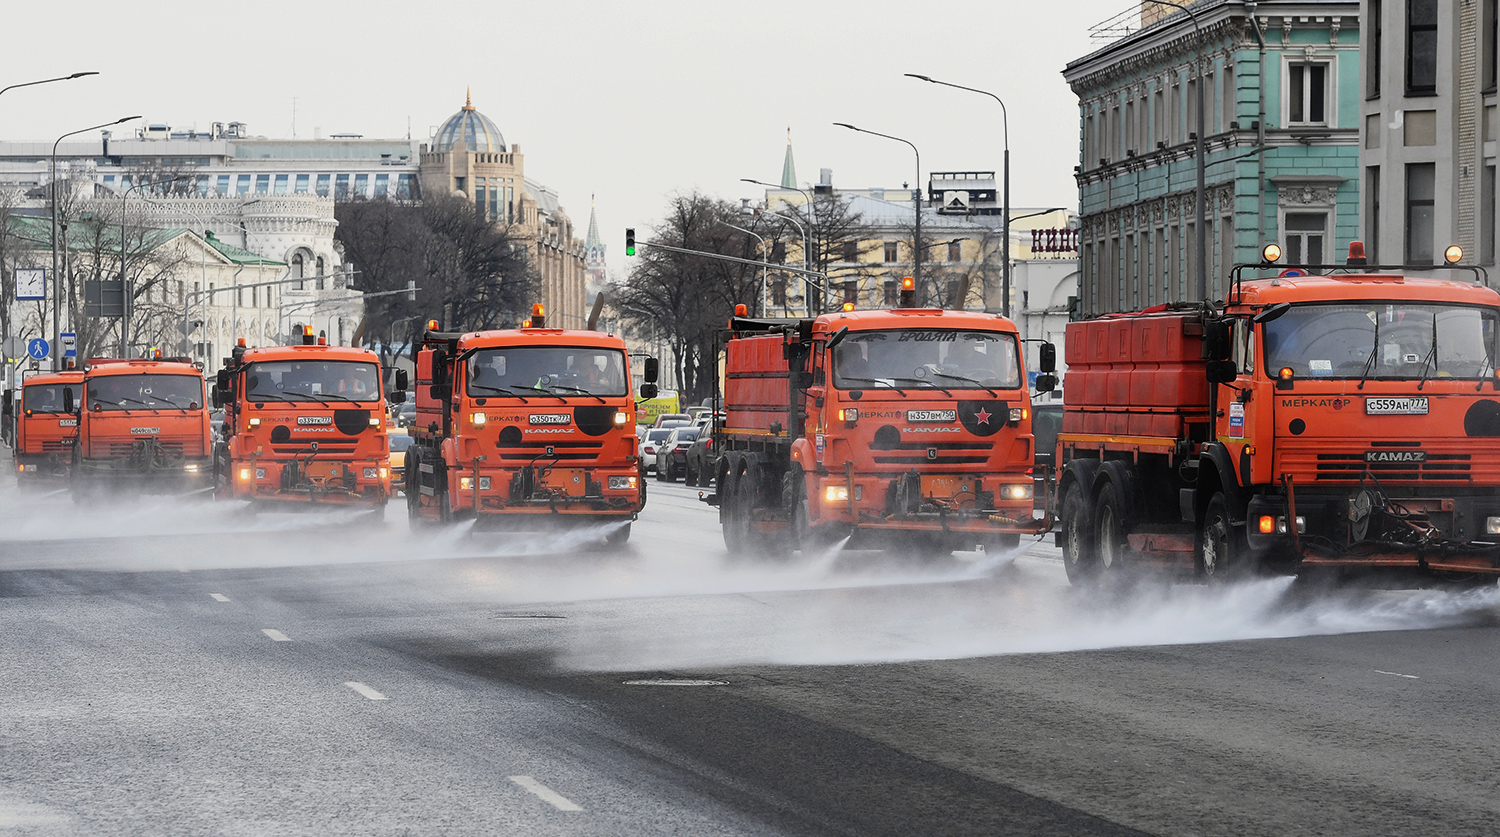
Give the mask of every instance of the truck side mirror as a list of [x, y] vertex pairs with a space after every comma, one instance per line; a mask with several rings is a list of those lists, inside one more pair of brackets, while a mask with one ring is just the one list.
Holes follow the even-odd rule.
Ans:
[[792, 372], [795, 386], [800, 389], [804, 389], [814, 385], [815, 379], [814, 373], [807, 371]]
[[450, 377], [448, 363], [450, 358], [446, 352], [436, 351], [432, 353], [432, 385], [437, 386], [450, 384]]
[[659, 393], [657, 385], [648, 381], [640, 385], [639, 393], [642, 400], [650, 400], [656, 398]]
[[404, 369], [396, 369], [394, 373], [395, 390], [403, 392], [409, 388], [409, 377], [408, 372]]
[[392, 404], [401, 404], [406, 402], [406, 393], [404, 389], [397, 389], [389, 394], [387, 397], [388, 402]]
[[[659, 362], [657, 358], [653, 357], [646, 357], [644, 361], [643, 376], [643, 380], [648, 383], [655, 383], [659, 377]], [[654, 394], [649, 397], [656, 397]]]
[[1209, 383], [1220, 384], [1233, 382], [1238, 376], [1238, 367], [1233, 361], [1225, 360], [1217, 360], [1206, 363], [1206, 373]]
[[63, 412], [72, 414], [71, 413], [75, 412], [75, 404], [71, 387], [64, 386], [62, 396], [63, 408]]
[[1039, 349], [1038, 368], [1041, 373], [1053, 373], [1056, 368], [1056, 349], [1055, 345], [1049, 342], [1041, 342]]
[[1225, 319], [1207, 321], [1204, 325], [1203, 346], [1202, 354], [1203, 358], [1212, 361], [1220, 361], [1227, 360], [1232, 354], [1231, 324]]
[[1035, 387], [1038, 393], [1046, 393], [1054, 391], [1056, 388], [1058, 380], [1056, 375], [1048, 371], [1038, 375], [1036, 380]]
[[222, 369], [217, 372], [216, 379], [217, 387], [227, 391], [230, 387], [230, 374], [228, 369]]
[[225, 404], [221, 390], [216, 383], [211, 389], [210, 396], [211, 404], [216, 408], [221, 408]]
[[435, 384], [429, 386], [429, 395], [431, 399], [442, 402], [450, 399], [452, 395], [452, 388], [447, 384]]

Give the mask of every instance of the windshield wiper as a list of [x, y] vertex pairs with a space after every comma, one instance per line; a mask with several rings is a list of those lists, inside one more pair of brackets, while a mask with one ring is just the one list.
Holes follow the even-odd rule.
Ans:
[[1377, 313], [1375, 318], [1374, 327], [1374, 339], [1371, 352], [1364, 366], [1357, 389], [1362, 390], [1367, 379], [1373, 368], [1379, 346], [1379, 314]]
[[140, 404], [150, 410], [154, 413], [159, 415], [159, 410], [146, 401], [127, 396], [121, 396], [121, 402], [115, 402], [123, 407], [122, 401], [131, 401]]
[[[895, 384], [884, 381], [886, 380], [863, 377], [857, 377], [839, 376], [845, 381], [856, 381], [879, 385], [892, 389], [902, 395], [902, 397], [906, 397], [906, 394], [902, 388], [895, 386]], [[896, 381], [901, 379], [892, 379]]]
[[497, 387], [470, 383], [468, 386], [471, 391], [477, 389], [504, 395], [512, 395], [521, 399], [525, 403], [529, 403], [526, 397], [515, 391], [510, 386]]
[[1494, 370], [1494, 363], [1489, 351], [1486, 351], [1485, 364], [1481, 369], [1479, 376], [1479, 381], [1475, 391], [1477, 392], [1481, 391], [1487, 375], [1491, 374]]
[[316, 400], [322, 401], [325, 399], [337, 399], [346, 402], [354, 402], [358, 400], [340, 394], [332, 393], [312, 393], [307, 395]]
[[899, 377], [892, 380], [914, 382], [918, 384], [927, 384], [919, 388], [934, 388], [951, 397], [952, 393], [948, 390], [938, 385], [934, 382], [930, 382], [923, 378]]
[[973, 378], [960, 375], [955, 375], [934, 370], [934, 374], [950, 379], [963, 381], [974, 384], [986, 390], [993, 396], [998, 396], [998, 392], [994, 389]]
[[1433, 371], [1436, 372], [1436, 354], [1438, 346], [1437, 341], [1437, 326], [1436, 322], [1437, 314], [1434, 310], [1433, 317], [1433, 321], [1432, 344], [1429, 353], [1423, 362], [1422, 373], [1418, 380], [1417, 390], [1420, 392], [1423, 388], [1428, 375], [1428, 366], [1431, 364]]
[[580, 388], [566, 385], [554, 384], [552, 388], [557, 389], [561, 389], [578, 393], [596, 398], [601, 403], [607, 403], [605, 399], [587, 390]]
[[261, 399], [282, 401], [286, 402], [294, 400], [288, 396], [296, 396], [300, 398], [311, 400], [319, 400], [306, 393], [281, 391], [274, 393], [251, 393], [251, 400]]

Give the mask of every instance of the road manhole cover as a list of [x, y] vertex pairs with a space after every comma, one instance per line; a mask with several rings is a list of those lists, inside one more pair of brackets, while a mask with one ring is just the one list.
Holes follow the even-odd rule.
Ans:
[[728, 681], [685, 679], [644, 679], [638, 680], [624, 681], [624, 685], [637, 686], [699, 687], [705, 687], [724, 686], [728, 685]]

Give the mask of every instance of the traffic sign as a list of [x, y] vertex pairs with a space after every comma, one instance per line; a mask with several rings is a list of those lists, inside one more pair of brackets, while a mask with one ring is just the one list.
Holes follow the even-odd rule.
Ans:
[[27, 350], [28, 356], [36, 360], [46, 359], [50, 353], [50, 347], [47, 341], [42, 338], [34, 338], [28, 343]]
[[77, 355], [77, 346], [76, 333], [62, 333], [61, 336], [62, 357], [67, 358], [75, 358]]

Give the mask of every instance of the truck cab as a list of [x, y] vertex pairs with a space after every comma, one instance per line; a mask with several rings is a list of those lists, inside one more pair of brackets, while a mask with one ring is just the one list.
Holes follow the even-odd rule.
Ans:
[[[302, 345], [256, 348], [236, 347], [218, 375], [214, 401], [224, 407], [224, 423], [215, 447], [214, 470], [217, 498], [250, 500], [258, 508], [292, 508], [325, 505], [383, 508], [392, 495], [390, 454], [384, 409], [383, 380], [378, 356], [368, 350], [327, 345], [322, 338], [314, 342], [310, 327], [304, 327]], [[403, 372], [396, 381], [398, 393], [404, 389]]]
[[622, 339], [598, 332], [545, 327], [545, 311], [538, 305], [522, 328], [462, 333], [441, 332], [432, 320], [417, 352], [416, 420], [410, 432], [415, 441], [407, 454], [405, 473], [408, 510], [414, 523], [474, 519], [483, 527], [522, 529], [616, 523], [603, 537], [611, 543], [623, 543], [645, 502], [645, 485], [637, 447], [629, 359]]
[[211, 485], [210, 422], [205, 383], [201, 370], [187, 358], [147, 359], [90, 359], [84, 366], [82, 398], [78, 405], [78, 436], [73, 448], [71, 479], [75, 490], [85, 491], [104, 485], [157, 493], [191, 491]]
[[937, 554], [979, 545], [989, 549], [1014, 547], [1022, 534], [1039, 534], [1052, 526], [1047, 511], [1038, 516], [1032, 473], [1034, 456], [1029, 393], [1019, 336], [1013, 322], [993, 314], [909, 307], [886, 310], [846, 311], [798, 320], [731, 319], [725, 345], [725, 418], [716, 429], [718, 506], [730, 551], [765, 551], [777, 546], [803, 547], [850, 536], [852, 545], [885, 545]]
[[14, 456], [18, 481], [23, 483], [66, 480], [70, 472], [72, 460], [72, 449], [78, 433], [78, 417], [74, 405], [81, 403], [83, 371], [70, 370], [58, 372], [34, 374], [26, 378], [21, 388], [16, 408]]

